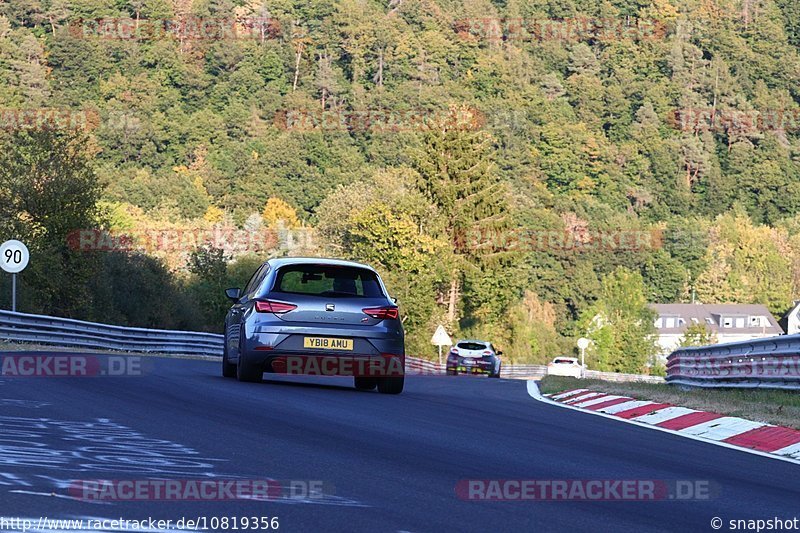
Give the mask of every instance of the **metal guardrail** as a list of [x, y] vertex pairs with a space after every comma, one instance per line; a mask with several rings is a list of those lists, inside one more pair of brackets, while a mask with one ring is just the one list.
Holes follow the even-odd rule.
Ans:
[[[163, 330], [117, 326], [57, 317], [12, 312], [0, 310], [0, 340], [80, 348], [104, 349], [145, 353], [160, 353], [222, 356], [223, 336], [218, 334], [172, 330]], [[547, 365], [502, 365], [501, 378], [539, 378], [547, 375]], [[445, 371], [443, 365], [407, 355], [406, 362], [407, 374], [443, 375]], [[629, 381], [662, 380], [654, 377], [587, 371], [586, 377], [617, 381]]]
[[755, 340], [706, 346], [681, 348], [670, 355], [667, 361], [667, 382], [673, 384], [700, 387], [726, 387], [792, 389], [800, 389], [800, 334], [769, 337]]
[[125, 327], [40, 315], [0, 311], [0, 339], [17, 342], [24, 342], [81, 348], [107, 349], [134, 352], [173, 353], [222, 356], [223, 339], [222, 335], [196, 332]]
[[[585, 378], [619, 382], [635, 382], [664, 383], [664, 378], [659, 376], [605, 372], [590, 370], [585, 370]], [[501, 378], [541, 378], [548, 375], [548, 365], [503, 365], [501, 371]], [[434, 362], [412, 357], [406, 357], [406, 369], [408, 374], [445, 374], [444, 366]]]

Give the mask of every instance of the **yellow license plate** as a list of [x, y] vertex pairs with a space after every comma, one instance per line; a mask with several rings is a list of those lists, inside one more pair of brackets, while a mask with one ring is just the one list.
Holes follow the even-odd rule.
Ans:
[[353, 340], [351, 339], [332, 338], [320, 337], [304, 337], [304, 348], [320, 349], [343, 350], [353, 351]]

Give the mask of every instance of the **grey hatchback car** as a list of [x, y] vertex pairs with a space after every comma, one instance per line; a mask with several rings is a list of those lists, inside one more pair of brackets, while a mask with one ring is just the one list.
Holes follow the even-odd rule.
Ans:
[[378, 389], [380, 393], [397, 394], [403, 391], [405, 357], [404, 334], [396, 303], [390, 298], [378, 273], [369, 266], [345, 260], [314, 258], [278, 258], [267, 261], [258, 268], [244, 289], [234, 288], [226, 290], [226, 294], [234, 303], [225, 317], [222, 375], [226, 377], [237, 377], [238, 381], [261, 382], [264, 372], [313, 375], [349, 375], [354, 377], [355, 387], [364, 390]]

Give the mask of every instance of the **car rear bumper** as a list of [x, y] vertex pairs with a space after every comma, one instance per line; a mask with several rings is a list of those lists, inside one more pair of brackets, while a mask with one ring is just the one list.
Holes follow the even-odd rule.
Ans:
[[470, 374], [492, 374], [492, 368], [467, 367], [463, 366], [455, 366], [448, 366], [447, 370], [452, 372], [455, 371], [459, 373]]
[[491, 374], [494, 370], [494, 365], [489, 363], [483, 363], [466, 365], [460, 362], [458, 363], [447, 363], [446, 368], [449, 371], [456, 371], [460, 373], [481, 374]]
[[[324, 324], [297, 322], [286, 322], [267, 314], [253, 314], [244, 321], [241, 342], [242, 355], [248, 364], [261, 366], [266, 372], [312, 375], [347, 375], [368, 377], [395, 376], [404, 376], [405, 357], [404, 334], [401, 325], [396, 321], [371, 325]], [[352, 349], [311, 348], [303, 344], [306, 337], [345, 340], [352, 340]]]
[[[380, 356], [384, 354], [405, 355], [404, 335], [401, 327], [390, 328], [379, 325], [370, 326], [348, 325], [340, 325], [327, 327], [316, 324], [308, 324], [298, 323], [290, 324], [272, 321], [267, 323], [259, 322], [245, 325], [242, 347], [247, 354], [253, 354], [253, 357], [260, 352], [270, 352], [286, 355], [298, 355], [302, 354], [332, 356]], [[303, 345], [306, 337], [352, 340], [353, 345], [351, 350], [335, 350], [308, 348]]]

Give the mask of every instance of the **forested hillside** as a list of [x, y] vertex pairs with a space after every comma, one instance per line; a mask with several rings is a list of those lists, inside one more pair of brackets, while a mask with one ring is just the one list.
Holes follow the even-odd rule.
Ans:
[[[208, 1], [176, 0], [8, 0], [0, 2], [1, 206], [4, 237], [23, 236], [31, 243], [35, 258], [22, 279], [24, 309], [134, 324], [219, 330], [226, 302], [220, 291], [229, 283], [243, 284], [257, 261], [282, 247], [242, 254], [207, 246], [181, 256], [156, 250], [85, 252], [67, 244], [69, 232], [89, 228], [133, 232], [156, 228], [277, 228], [305, 236], [290, 252], [348, 257], [377, 266], [399, 302], [409, 336], [409, 353], [434, 354], [429, 338], [438, 323], [447, 323], [455, 335], [493, 339], [514, 362], [541, 362], [572, 351], [575, 337], [589, 333], [597, 340], [591, 365], [604, 370], [643, 371], [655, 352], [644, 340], [652, 322], [645, 303], [685, 301], [763, 303], [778, 316], [790, 307], [800, 285], [800, 5], [795, 0], [468, 0]], [[77, 126], [34, 127], [19, 120], [21, 109], [67, 109], [79, 118]], [[64, 163], [53, 164], [54, 153], [63, 153]]]

